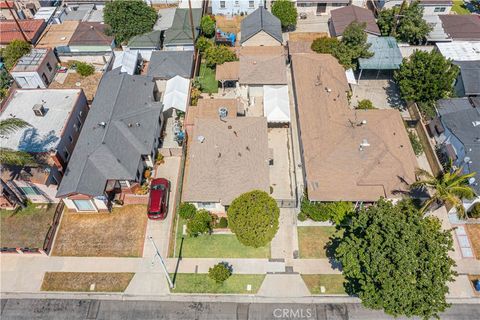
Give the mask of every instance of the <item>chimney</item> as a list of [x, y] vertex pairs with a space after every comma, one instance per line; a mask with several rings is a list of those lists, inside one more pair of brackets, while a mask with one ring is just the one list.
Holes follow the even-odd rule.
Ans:
[[42, 117], [46, 114], [46, 111], [43, 105], [44, 104], [35, 104], [32, 109], [35, 115], [35, 116]]

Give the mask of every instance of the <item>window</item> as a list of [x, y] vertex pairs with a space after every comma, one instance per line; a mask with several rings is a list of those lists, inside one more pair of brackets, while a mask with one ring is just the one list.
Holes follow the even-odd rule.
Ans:
[[46, 73], [42, 73], [41, 77], [45, 85], [48, 85], [49, 83], [47, 76], [44, 74]]
[[249, 8], [254, 8], [254, 1], [249, 1]]
[[52, 70], [52, 67], [50, 63], [48, 61], [46, 65], [48, 69], [51, 73]]
[[220, 8], [224, 9], [226, 6], [226, 1], [220, 1]]
[[64, 159], [67, 160], [68, 160], [70, 155], [67, 149], [68, 148], [64, 148]]
[[77, 209], [77, 211], [96, 211], [96, 209], [91, 200], [73, 200], [73, 202]]
[[444, 12], [446, 11], [446, 7], [435, 7], [434, 10], [434, 12]]
[[73, 138], [70, 134], [68, 137], [70, 143], [72, 143], [73, 142]]
[[197, 205], [199, 209], [215, 209], [216, 206], [214, 202], [199, 202]]

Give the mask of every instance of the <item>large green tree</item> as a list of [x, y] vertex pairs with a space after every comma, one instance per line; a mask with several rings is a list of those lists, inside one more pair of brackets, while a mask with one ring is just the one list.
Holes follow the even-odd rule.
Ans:
[[215, 25], [216, 27], [215, 20], [209, 15], [207, 15], [201, 18], [200, 27], [204, 35], [208, 38], [210, 38], [214, 36], [215, 34]]
[[273, 3], [271, 10], [272, 14], [276, 16], [280, 21], [283, 29], [294, 29], [297, 23], [297, 10], [293, 2], [289, 0], [278, 0]]
[[131, 37], [148, 32], [152, 30], [157, 18], [157, 14], [155, 10], [149, 6], [142, 0], [115, 0], [115, 1], [107, 3], [104, 10], [104, 21], [111, 28], [111, 32], [115, 37], [116, 42], [119, 44], [129, 40]]
[[423, 18], [423, 7], [419, 5], [418, 0], [409, 5], [405, 2], [399, 7], [395, 7], [391, 9], [385, 9], [380, 12], [377, 22], [381, 31], [384, 36], [390, 35], [396, 37], [398, 40], [412, 44], [418, 44], [424, 42], [429, 32], [431, 32], [432, 28]]
[[[19, 165], [23, 165], [35, 162], [33, 158], [30, 154], [20, 151], [16, 151], [0, 146], [0, 164]], [[27, 122], [21, 119], [17, 118], [8, 118], [0, 121], [0, 136], [6, 136], [19, 130], [31, 126]]]
[[235, 233], [238, 239], [242, 244], [256, 248], [265, 246], [270, 243], [277, 231], [279, 226], [279, 209], [275, 200], [264, 191], [255, 190], [241, 195], [233, 201], [227, 211], [229, 228]]
[[410, 185], [410, 189], [423, 189], [429, 192], [431, 196], [422, 206], [421, 211], [423, 212], [435, 204], [444, 204], [456, 208], [458, 216], [462, 219], [466, 217], [465, 209], [462, 200], [465, 199], [471, 199], [475, 197], [475, 193], [469, 184], [469, 179], [475, 176], [476, 172], [465, 174], [464, 175], [462, 167], [452, 170], [450, 169], [436, 177], [427, 171], [422, 169], [417, 169], [416, 174], [420, 180], [415, 182]]
[[0, 70], [0, 100], [1, 100], [6, 97], [8, 91], [13, 81], [13, 79], [6, 69], [5, 70], [4, 68]]
[[395, 71], [394, 78], [399, 86], [401, 95], [404, 100], [409, 101], [417, 102], [422, 112], [428, 116], [435, 116], [435, 110], [431, 107], [438, 99], [450, 97], [453, 93], [455, 80], [458, 76], [459, 68], [451, 63], [451, 61], [446, 59], [437, 51], [428, 52], [417, 50], [408, 59], [404, 59], [399, 70]]
[[207, 210], [201, 209], [196, 212], [193, 218], [189, 219], [187, 223], [187, 233], [191, 236], [195, 237], [201, 234], [203, 234], [211, 231], [213, 219], [211, 215]]
[[449, 230], [443, 232], [440, 221], [436, 218], [430, 217], [422, 219], [422, 214], [410, 202], [402, 201], [396, 205], [382, 199], [374, 205], [360, 210], [352, 219], [349, 225], [345, 227], [344, 233], [331, 241], [338, 246], [334, 250], [334, 257], [341, 262], [346, 282], [345, 286], [349, 294], [357, 295], [365, 306], [372, 309], [382, 309], [388, 314], [395, 316], [420, 317], [426, 319], [433, 317], [448, 307], [445, 296], [448, 292], [448, 282], [453, 281], [455, 274], [453, 270], [455, 263], [447, 253], [453, 249], [453, 241]]
[[5, 48], [1, 49], [0, 53], [0, 57], [2, 58], [6, 68], [8, 70], [12, 69], [18, 60], [24, 55], [31, 51], [31, 44], [21, 40], [14, 40], [8, 44]]
[[217, 45], [213, 45], [205, 49], [204, 56], [207, 66], [213, 68], [217, 65], [237, 60], [236, 53], [224, 45], [215, 46]]

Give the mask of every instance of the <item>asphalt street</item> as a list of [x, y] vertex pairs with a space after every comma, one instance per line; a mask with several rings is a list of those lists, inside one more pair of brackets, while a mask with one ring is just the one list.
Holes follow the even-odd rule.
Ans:
[[[66, 319], [71, 320], [142, 320], [151, 319], [188, 320], [192, 319], [199, 320], [275, 320], [279, 319], [312, 320], [360, 320], [393, 319], [382, 312], [364, 309], [360, 304], [272, 304], [250, 303], [209, 303], [175, 302], [141, 301], [50, 299], [3, 299], [1, 303], [1, 320], [37, 319], [60, 320]], [[441, 319], [450, 320], [480, 320], [480, 304], [455, 304], [448, 311], [441, 315]]]

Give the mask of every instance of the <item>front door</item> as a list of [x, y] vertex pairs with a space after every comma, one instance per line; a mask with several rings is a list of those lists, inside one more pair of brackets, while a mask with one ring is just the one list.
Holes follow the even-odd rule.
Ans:
[[327, 4], [325, 3], [317, 3], [317, 9], [316, 14], [319, 15], [326, 12], [326, 8]]

